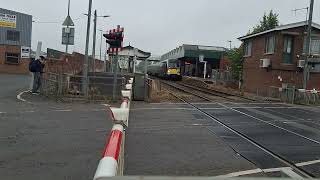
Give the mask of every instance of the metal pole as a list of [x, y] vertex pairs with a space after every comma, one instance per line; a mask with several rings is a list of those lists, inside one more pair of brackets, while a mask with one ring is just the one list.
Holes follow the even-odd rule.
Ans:
[[[106, 42], [105, 51], [104, 58], [104, 62], [105, 68], [104, 66], [105, 70], [104, 72], [106, 72], [107, 70], [107, 54], [108, 56], [107, 52], [108, 46]], [[108, 66], [108, 71], [111, 71], [110, 70], [110, 69]], [[110, 61], [108, 62], [110, 63]], [[109, 65], [110, 65], [111, 64], [109, 64]]]
[[137, 73], [136, 72], [136, 67], [137, 57], [138, 49], [136, 48], [134, 48], [134, 52], [133, 65], [133, 74]]
[[204, 64], [204, 79], [206, 79], [206, 75], [207, 71], [206, 68], [207, 70], [207, 61], [205, 61]]
[[195, 77], [198, 77], [198, 63], [199, 59], [196, 59], [196, 64]]
[[116, 54], [113, 59], [114, 61], [114, 69], [113, 67], [114, 71], [114, 75], [113, 88], [113, 100], [117, 99], [116, 98], [117, 85], [117, 81], [118, 65], [118, 51], [116, 51]]
[[100, 60], [102, 60], [102, 36], [103, 32], [102, 34], [103, 31], [99, 31], [101, 32], [101, 34], [100, 38], [101, 36], [100, 41]]
[[83, 81], [82, 79], [83, 85], [83, 91], [85, 96], [87, 96], [88, 90], [87, 92], [88, 84], [88, 56], [89, 42], [90, 28], [91, 16], [92, 0], [89, 0], [88, 14], [87, 29], [86, 38], [85, 53], [85, 57], [83, 67]]
[[310, 6], [309, 17], [308, 24], [307, 39], [306, 44], [307, 56], [306, 61], [304, 67], [304, 74], [303, 89], [307, 89], [307, 84], [309, 72], [309, 67], [308, 63], [309, 61], [309, 57], [311, 54], [310, 46], [311, 42], [312, 25], [313, 13], [314, 0], [310, 0]]
[[145, 74], [144, 78], [145, 84], [144, 82], [145, 86], [144, 101], [147, 101], [148, 99], [147, 100], [148, 96], [148, 86], [147, 82], [148, 78], [147, 70], [148, 66], [148, 61], [149, 60], [145, 59], [144, 70], [144, 74]]
[[95, 10], [94, 13], [94, 24], [93, 39], [93, 47], [92, 51], [93, 63], [93, 67], [92, 71], [95, 72], [95, 58], [96, 60], [95, 56], [95, 52], [96, 40], [96, 33], [97, 17], [97, 10]]
[[[68, 49], [69, 39], [69, 33], [67, 33], [67, 41], [66, 48], [65, 52], [68, 53]], [[70, 14], [70, 0], [68, 0], [68, 18]], [[69, 27], [70, 26], [67, 26], [67, 30]]]

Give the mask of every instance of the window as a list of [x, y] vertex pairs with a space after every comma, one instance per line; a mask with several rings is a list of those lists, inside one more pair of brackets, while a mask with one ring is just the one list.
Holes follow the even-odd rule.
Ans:
[[179, 68], [180, 66], [180, 64], [178, 60], [169, 60], [168, 64], [169, 68]]
[[[312, 55], [320, 55], [320, 37], [317, 37], [315, 36], [311, 38], [310, 49]], [[307, 53], [306, 46], [306, 39], [305, 37], [303, 51], [305, 53]]]
[[291, 36], [284, 36], [284, 40], [283, 53], [283, 63], [288, 64], [292, 64], [293, 62], [293, 37]]
[[245, 52], [244, 51], [245, 56], [251, 56], [252, 52], [252, 41], [246, 41], [244, 45], [244, 50]]
[[275, 37], [273, 36], [268, 36], [270, 37], [266, 37], [265, 42], [265, 52], [266, 54], [270, 54], [274, 53], [275, 47]]
[[20, 41], [20, 33], [21, 32], [17, 31], [8, 30], [7, 33], [7, 40], [10, 41]]
[[293, 38], [289, 36], [286, 36], [284, 39], [284, 49], [283, 49], [285, 53], [291, 53], [292, 51]]
[[6, 63], [9, 64], [19, 64], [19, 54], [13, 53], [6, 53]]

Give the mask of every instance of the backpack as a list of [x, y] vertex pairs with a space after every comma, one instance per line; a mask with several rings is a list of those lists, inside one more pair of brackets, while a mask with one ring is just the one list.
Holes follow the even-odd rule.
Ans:
[[32, 72], [37, 72], [37, 67], [38, 65], [37, 60], [32, 60], [29, 64], [29, 71]]

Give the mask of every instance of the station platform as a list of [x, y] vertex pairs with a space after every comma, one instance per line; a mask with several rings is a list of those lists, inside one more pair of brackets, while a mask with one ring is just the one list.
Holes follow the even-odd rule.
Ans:
[[[250, 162], [238, 154], [227, 144], [220, 138], [210, 131], [208, 127], [216, 126], [213, 122], [205, 118], [194, 109], [187, 105], [182, 103], [177, 103], [173, 104], [167, 103], [150, 104], [142, 102], [133, 102], [130, 116], [129, 127], [126, 132], [125, 163], [124, 175], [135, 176], [143, 175], [144, 176], [219, 176], [241, 171], [245, 171], [258, 168]], [[258, 173], [253, 176], [265, 176]]]

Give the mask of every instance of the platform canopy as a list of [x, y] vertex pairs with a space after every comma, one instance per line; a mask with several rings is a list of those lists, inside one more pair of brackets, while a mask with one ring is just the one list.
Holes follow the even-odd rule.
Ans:
[[209, 46], [193, 45], [189, 45], [185, 44], [183, 45], [178, 47], [170, 51], [162, 56], [161, 57], [162, 60], [169, 59], [190, 59], [190, 60], [194, 59], [194, 60], [198, 59], [200, 55], [203, 55], [204, 57], [207, 61], [211, 61], [220, 60], [223, 56], [228, 50], [226, 48], [214, 46]]

